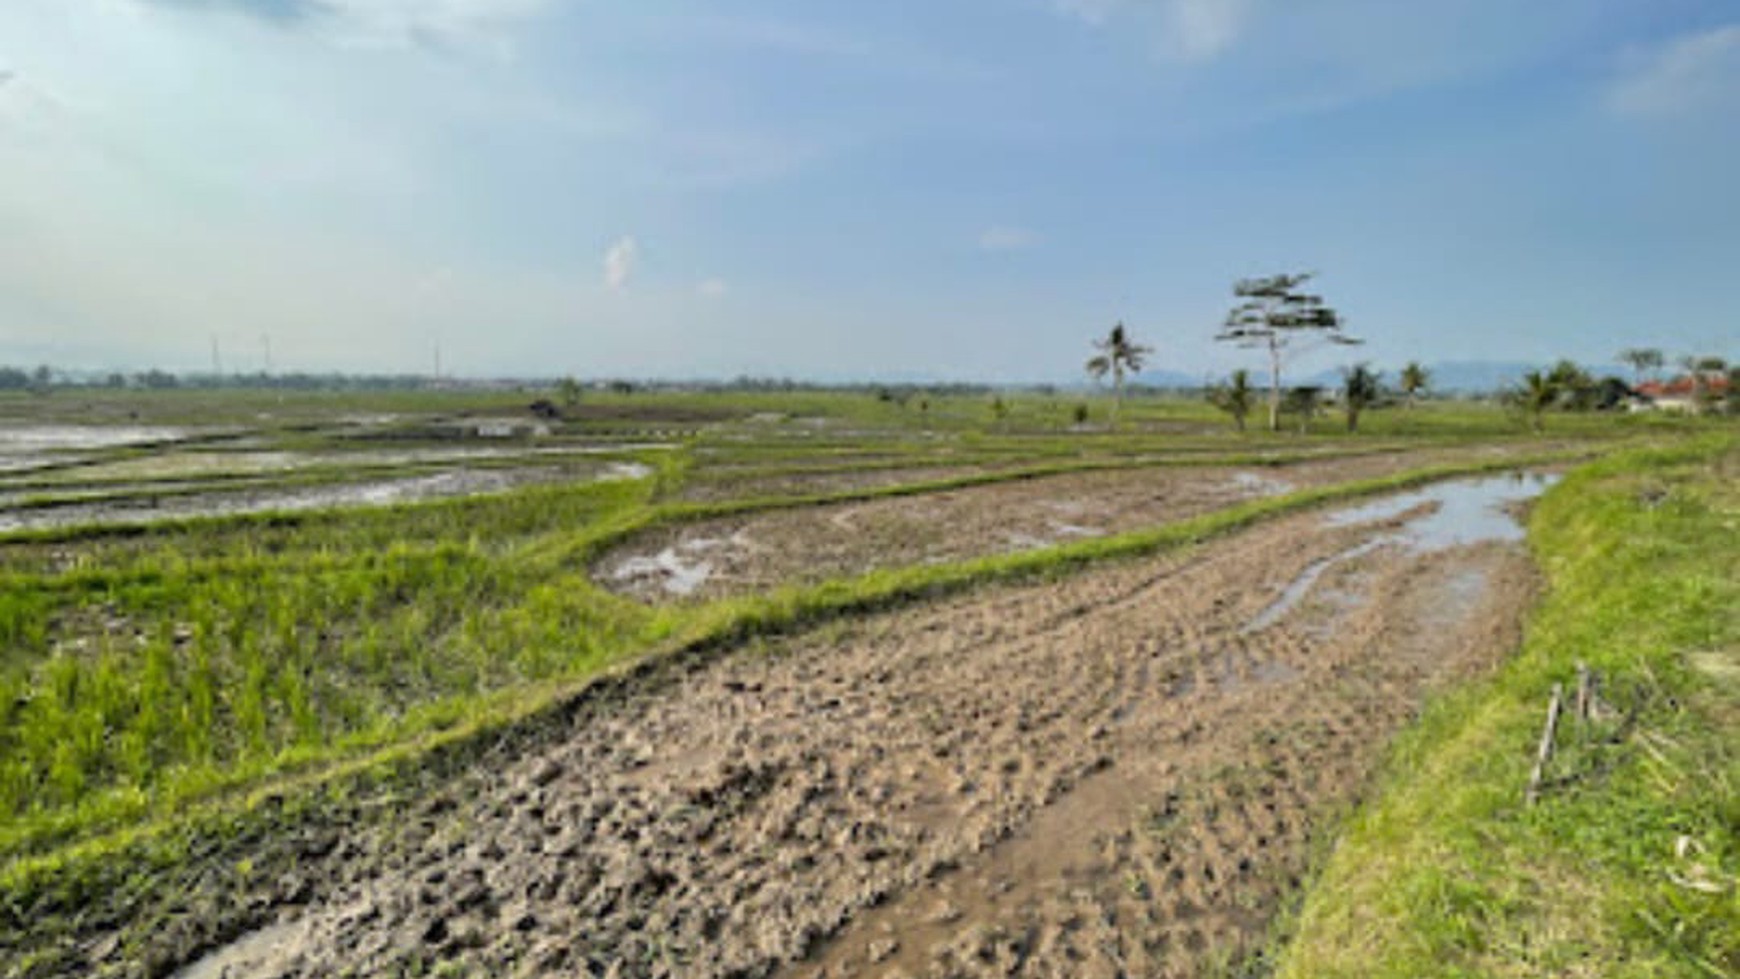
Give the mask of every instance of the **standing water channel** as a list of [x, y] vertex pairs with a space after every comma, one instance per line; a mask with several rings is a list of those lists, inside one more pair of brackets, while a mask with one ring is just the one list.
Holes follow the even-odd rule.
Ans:
[[1517, 542], [1524, 538], [1524, 528], [1513, 509], [1537, 497], [1560, 478], [1555, 474], [1515, 472], [1508, 475], [1446, 481], [1330, 513], [1324, 522], [1333, 527], [1351, 526], [1396, 518], [1416, 510], [1420, 513], [1393, 533], [1375, 537], [1308, 566], [1284, 588], [1279, 598], [1251, 620], [1244, 631], [1255, 632], [1273, 625], [1304, 598], [1324, 573], [1337, 565], [1363, 556], [1385, 546], [1399, 545], [1416, 554], [1487, 542]]

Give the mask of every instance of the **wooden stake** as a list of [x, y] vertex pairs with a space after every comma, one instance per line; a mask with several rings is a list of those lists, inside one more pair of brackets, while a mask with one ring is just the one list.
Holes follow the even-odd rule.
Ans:
[[1591, 698], [1592, 690], [1592, 676], [1590, 670], [1584, 662], [1578, 661], [1576, 665], [1577, 678], [1576, 705], [1575, 709], [1579, 720], [1586, 722], [1590, 719], [1592, 708]]
[[1546, 723], [1537, 753], [1537, 757], [1530, 779], [1525, 798], [1527, 804], [1532, 806], [1538, 799], [1540, 786], [1546, 765], [1552, 751], [1556, 729], [1562, 706], [1563, 684], [1555, 683], [1548, 709]]

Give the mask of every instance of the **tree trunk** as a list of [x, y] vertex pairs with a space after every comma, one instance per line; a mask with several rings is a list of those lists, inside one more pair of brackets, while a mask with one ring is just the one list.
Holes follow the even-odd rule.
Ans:
[[1269, 428], [1271, 432], [1279, 432], [1280, 396], [1280, 364], [1279, 347], [1276, 339], [1272, 334], [1268, 340], [1271, 365], [1271, 382], [1269, 404]]
[[1359, 414], [1358, 410], [1350, 406], [1347, 411], [1347, 428], [1348, 432], [1352, 433], [1357, 431], [1357, 427]]
[[1114, 407], [1111, 420], [1114, 430], [1118, 427], [1121, 411], [1123, 380], [1123, 371], [1115, 361], [1113, 365], [1114, 387]]

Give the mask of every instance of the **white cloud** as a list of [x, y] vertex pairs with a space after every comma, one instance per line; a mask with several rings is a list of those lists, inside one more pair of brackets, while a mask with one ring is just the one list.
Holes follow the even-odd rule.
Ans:
[[723, 278], [714, 277], [702, 280], [698, 283], [696, 288], [699, 295], [710, 298], [717, 298], [725, 295], [728, 289], [727, 283]]
[[1119, 8], [1124, 5], [1124, 0], [1051, 0], [1051, 7], [1063, 15], [1076, 18], [1091, 25], [1098, 26], [1102, 24]]
[[505, 29], [552, 9], [556, 0], [115, 0], [120, 4], [133, 4], [133, 11], [152, 6], [174, 8], [213, 8], [284, 24], [307, 26], [342, 44], [367, 46], [398, 47], [417, 45], [464, 46], [484, 45], [511, 54], [511, 43]]
[[609, 246], [603, 260], [605, 285], [612, 291], [623, 289], [634, 270], [638, 259], [638, 244], [632, 236], [624, 236]]
[[992, 226], [979, 234], [978, 243], [980, 248], [991, 251], [1004, 251], [1024, 249], [1038, 245], [1042, 240], [1040, 235], [1031, 229], [1009, 226]]
[[502, 31], [517, 22], [529, 19], [552, 7], [551, 0], [323, 0], [322, 6], [340, 29], [342, 39], [355, 42], [391, 45], [408, 45], [431, 41], [444, 44], [464, 43], [481, 41], [500, 46], [507, 43]]
[[840, 63], [849, 61], [858, 67], [892, 75], [949, 81], [985, 80], [995, 76], [987, 67], [951, 52], [936, 51], [896, 36], [885, 36], [856, 31], [846, 32], [810, 23], [734, 14], [689, 14], [656, 18], [655, 22], [673, 38], [698, 43], [708, 48], [727, 47]]
[[1233, 46], [1245, 29], [1251, 12], [1250, 0], [1170, 0], [1165, 11], [1168, 26], [1167, 39], [1176, 54], [1189, 61], [1204, 61], [1213, 59]]
[[1116, 17], [1143, 18], [1159, 35], [1160, 45], [1168, 55], [1185, 61], [1200, 62], [1212, 60], [1230, 49], [1246, 31], [1252, 11], [1253, 0], [1089, 0], [1050, 0], [1050, 5], [1056, 12], [1096, 27], [1103, 26]]
[[1732, 24], [1678, 38], [1656, 48], [1629, 52], [1627, 69], [1608, 93], [1608, 105], [1616, 111], [1627, 115], [1664, 115], [1695, 111], [1707, 107], [1732, 107], [1740, 97], [1740, 24]]

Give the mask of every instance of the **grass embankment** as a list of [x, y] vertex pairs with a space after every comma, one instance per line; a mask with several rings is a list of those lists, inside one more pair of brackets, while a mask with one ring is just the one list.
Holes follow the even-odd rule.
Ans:
[[[1740, 976], [1740, 465], [1740, 439], [1730, 436], [1701, 439], [1678, 448], [1628, 452], [1579, 470], [1539, 502], [1529, 535], [1549, 587], [1519, 654], [1491, 678], [1435, 702], [1397, 745], [1374, 801], [1357, 814], [1303, 903], [1296, 936], [1282, 954], [1281, 977], [1566, 976]], [[1573, 685], [1578, 660], [1597, 670], [1610, 714], [1562, 720], [1540, 802], [1525, 806], [1524, 794], [1553, 684]]]

